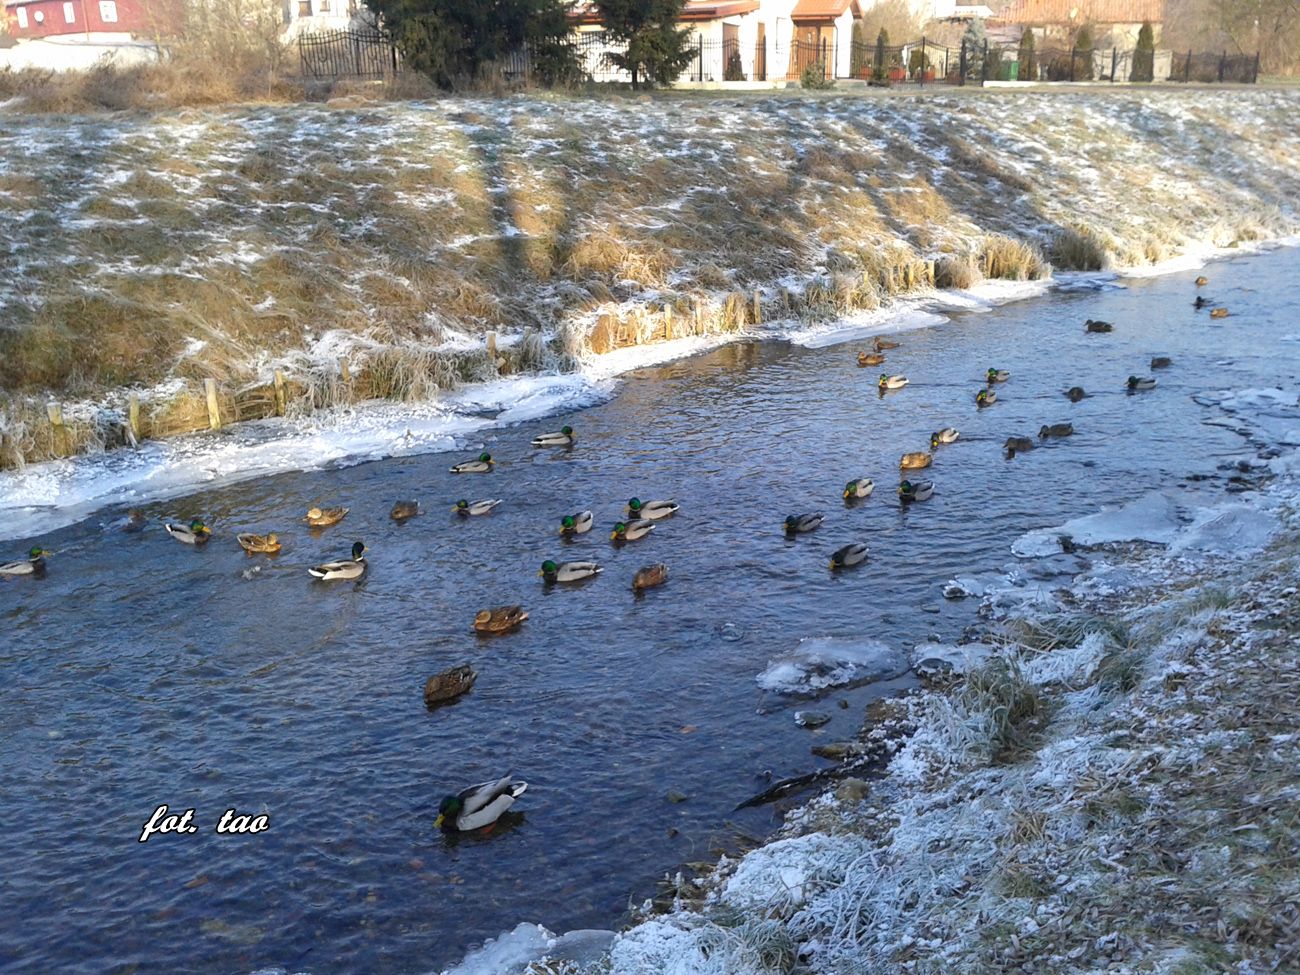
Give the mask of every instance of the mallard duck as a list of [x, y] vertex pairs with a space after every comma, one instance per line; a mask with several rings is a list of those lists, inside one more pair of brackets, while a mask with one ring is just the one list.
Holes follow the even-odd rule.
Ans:
[[609, 538], [615, 541], [633, 541], [644, 537], [650, 533], [655, 527], [652, 521], [643, 518], [632, 520], [628, 522], [617, 522]]
[[1000, 370], [992, 367], [987, 370], [986, 376], [986, 380], [989, 384], [1005, 382], [1010, 379], [1010, 372], [1006, 370]]
[[1148, 390], [1154, 388], [1157, 384], [1157, 380], [1152, 377], [1143, 377], [1131, 376], [1127, 378], [1126, 386], [1128, 390]]
[[466, 832], [492, 826], [528, 788], [527, 783], [507, 775], [495, 781], [482, 783], [471, 786], [454, 796], [447, 796], [441, 801], [434, 827], [449, 832]]
[[1019, 452], [1027, 452], [1035, 448], [1035, 442], [1029, 437], [1009, 437], [1003, 445], [1008, 457], [1012, 457]]
[[938, 446], [955, 442], [959, 436], [959, 432], [954, 428], [949, 427], [936, 431], [931, 435], [930, 441], [931, 451], [935, 450]]
[[121, 530], [128, 533], [136, 533], [142, 531], [147, 523], [147, 519], [143, 511], [136, 509], [131, 509], [124, 520], [119, 525]]
[[901, 457], [899, 465], [900, 469], [922, 469], [930, 466], [934, 457], [928, 452], [921, 451], [906, 453]]
[[990, 389], [985, 389], [978, 392], [975, 398], [978, 407], [984, 407], [992, 405], [997, 402], [997, 393]]
[[481, 633], [503, 633], [516, 628], [523, 622], [528, 619], [528, 613], [518, 605], [479, 611], [474, 620], [474, 629]]
[[1071, 402], [1078, 402], [1087, 396], [1085, 390], [1079, 386], [1073, 386], [1064, 394], [1069, 398]]
[[843, 492], [844, 500], [862, 499], [868, 497], [874, 489], [874, 482], [869, 478], [864, 477], [848, 481]]
[[560, 431], [543, 434], [533, 439], [530, 444], [535, 447], [560, 446], [571, 446], [576, 440], [572, 426], [564, 425]]
[[192, 519], [188, 527], [165, 522], [165, 529], [174, 539], [185, 544], [194, 545], [203, 545], [211, 538], [211, 530], [199, 519]]
[[581, 581], [592, 577], [604, 570], [596, 562], [585, 561], [566, 562], [558, 564], [551, 560], [545, 560], [539, 573], [548, 583]]
[[821, 512], [807, 513], [787, 516], [784, 522], [784, 531], [789, 534], [796, 534], [810, 532], [816, 529], [823, 523], [824, 516]]
[[908, 378], [902, 375], [891, 375], [881, 374], [878, 380], [878, 385], [880, 389], [885, 390], [901, 389], [908, 384]]
[[277, 554], [282, 547], [275, 533], [270, 533], [264, 536], [250, 533], [242, 533], [237, 536], [237, 541], [247, 554]]
[[625, 508], [626, 513], [635, 518], [654, 520], [658, 520], [672, 515], [679, 510], [679, 506], [674, 500], [665, 500], [642, 502], [639, 498], [631, 498]]
[[635, 592], [661, 585], [667, 581], [668, 575], [668, 567], [662, 563], [641, 567], [634, 575], [632, 587]]
[[908, 480], [904, 480], [897, 489], [897, 493], [901, 501], [907, 502], [927, 500], [933, 493], [934, 489], [933, 483], [928, 481], [918, 482], [912, 482]]
[[489, 453], [483, 452], [476, 459], [459, 463], [450, 468], [451, 473], [480, 473], [492, 471], [494, 463]]
[[487, 514], [501, 503], [501, 499], [490, 499], [478, 500], [471, 502], [466, 499], [460, 499], [451, 510], [455, 513], [464, 516], [478, 516]]
[[1155, 369], [1166, 368], [1172, 365], [1172, 361], [1170, 357], [1162, 356], [1157, 356], [1152, 358], [1150, 364], [1150, 368]]
[[1209, 282], [1208, 278], [1204, 276], [1198, 276], [1194, 282], [1197, 287], [1201, 287], [1207, 285]]
[[847, 544], [834, 552], [830, 560], [830, 569], [835, 570], [855, 566], [867, 560], [869, 550], [866, 544], [856, 542]]
[[420, 512], [418, 501], [398, 501], [394, 505], [390, 512], [390, 518], [395, 521], [401, 523], [421, 513]]
[[322, 580], [353, 580], [358, 579], [366, 572], [367, 564], [363, 556], [367, 549], [363, 542], [358, 541], [353, 544], [351, 559], [322, 564], [308, 570], [311, 575]]
[[882, 339], [878, 337], [873, 338], [873, 345], [874, 351], [878, 353], [886, 350], [895, 349], [900, 347], [900, 343], [896, 341]]
[[561, 520], [560, 535], [587, 533], [594, 525], [594, 515], [592, 511], [588, 510], [574, 515], [564, 516]]
[[866, 367], [882, 364], [885, 360], [885, 356], [881, 353], [877, 352], [873, 353], [868, 353], [865, 351], [860, 351], [857, 356], [857, 362], [860, 367]]
[[12, 577], [29, 575], [42, 576], [46, 570], [45, 557], [55, 554], [38, 546], [34, 546], [29, 550], [27, 558], [3, 564], [0, 564], [0, 576]]
[[346, 516], [350, 509], [345, 507], [337, 507], [322, 509], [314, 506], [308, 511], [304, 521], [313, 527], [325, 527], [335, 525]]
[[1067, 422], [1048, 425], [1044, 425], [1040, 427], [1039, 435], [1040, 439], [1051, 437], [1066, 437], [1072, 435], [1074, 431], [1071, 423]]
[[1088, 333], [1107, 333], [1113, 331], [1113, 325], [1108, 322], [1088, 319], [1085, 323], [1085, 328]]
[[1211, 310], [1210, 315], [1211, 319], [1219, 319], [1227, 317], [1230, 313], [1226, 307], [1216, 307]]
[[1199, 310], [1211, 304], [1210, 300], [1198, 294], [1194, 301], [1194, 308]]
[[471, 689], [478, 676], [470, 665], [464, 664], [435, 675], [429, 678], [425, 685], [423, 694], [426, 707], [432, 708], [438, 704], [453, 700]]

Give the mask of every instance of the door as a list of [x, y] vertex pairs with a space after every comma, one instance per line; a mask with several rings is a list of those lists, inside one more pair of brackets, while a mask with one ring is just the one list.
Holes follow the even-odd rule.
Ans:
[[767, 81], [767, 48], [765, 23], [760, 22], [757, 26], [757, 36], [754, 59], [753, 81]]

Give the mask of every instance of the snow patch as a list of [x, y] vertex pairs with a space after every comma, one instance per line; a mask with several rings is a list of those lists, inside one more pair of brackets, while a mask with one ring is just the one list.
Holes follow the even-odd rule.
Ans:
[[852, 684], [862, 684], [898, 676], [909, 668], [904, 653], [877, 640], [839, 637], [803, 638], [795, 650], [773, 660], [755, 680], [763, 690], [792, 695], [811, 695], [830, 687]]

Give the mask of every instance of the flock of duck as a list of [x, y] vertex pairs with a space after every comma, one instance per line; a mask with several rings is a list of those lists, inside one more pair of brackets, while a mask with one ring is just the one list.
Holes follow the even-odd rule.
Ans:
[[[454, 832], [490, 828], [527, 789], [527, 783], [509, 776], [477, 784], [441, 801], [435, 827]], [[929, 468], [938, 449], [959, 439], [959, 430], [948, 426], [931, 433], [928, 450], [904, 453], [900, 459], [901, 480], [895, 492], [902, 504], [925, 502], [935, 493], [934, 481], [914, 479], [907, 472]], [[634, 496], [624, 508], [626, 518], [615, 523], [609, 539], [618, 544], [643, 539], [655, 529], [656, 522], [677, 513], [679, 505], [673, 500], [642, 501]], [[431, 708], [461, 696], [473, 686], [478, 675], [467, 663], [430, 677], [424, 688], [425, 703]], [[359, 580], [367, 571], [365, 543], [355, 541], [349, 557], [309, 567], [306, 572], [319, 581]], [[546, 559], [538, 573], [548, 585], [581, 582], [604, 571], [596, 561], [557, 561]], [[476, 614], [472, 625], [478, 633], [501, 634], [517, 629], [529, 616], [520, 605], [484, 609]], [[0, 565], [0, 577], [43, 576], [50, 551], [35, 545], [24, 559]], [[165, 531], [179, 543], [196, 547], [208, 544], [214, 533], [200, 518], [186, 524], [164, 523]], [[830, 570], [837, 571], [865, 563], [870, 551], [864, 542], [851, 542], [831, 553]], [[990, 366], [974, 399], [978, 409], [997, 403], [996, 387], [1012, 378], [1009, 371]], [[276, 554], [282, 549], [277, 533], [236, 535], [236, 542], [249, 554]], [[312, 507], [302, 520], [315, 530], [340, 524], [351, 510], [345, 507]], [[816, 531], [825, 520], [822, 512], [804, 512], [786, 516], [782, 528], [790, 536]], [[642, 567], [633, 575], [632, 588], [637, 592], [663, 584], [669, 578], [667, 565], [658, 563]], [[587, 510], [561, 517], [558, 532], [563, 536], [579, 536], [594, 529], [594, 512]], [[501, 503], [501, 499], [457, 500], [450, 511], [464, 518], [488, 516]], [[572, 426], [533, 438], [532, 448], [571, 448], [577, 440]], [[899, 348], [900, 343], [876, 337], [871, 350], [857, 352], [859, 367], [882, 365], [887, 351]], [[848, 505], [869, 497], [876, 487], [871, 477], [849, 479], [841, 494]], [[492, 456], [485, 451], [477, 457], [452, 466], [454, 474], [489, 473], [495, 468]], [[877, 382], [880, 397], [909, 385], [906, 375], [881, 373]], [[417, 501], [397, 501], [389, 515], [398, 524], [422, 513]], [[1044, 424], [1038, 432], [1038, 440], [1068, 437], [1074, 432], [1071, 422]], [[1014, 435], [1003, 443], [1008, 458], [1035, 448], [1034, 438]], [[1124, 387], [1130, 392], [1153, 389], [1157, 383], [1154, 377], [1129, 376]], [[126, 531], [142, 531], [146, 522], [142, 512], [132, 510], [122, 526]], [[1087, 333], [1113, 332], [1112, 323], [1090, 320], [1084, 322]], [[1089, 394], [1076, 385], [1064, 393], [1071, 402], [1078, 402]], [[1162, 356], [1151, 359], [1152, 370], [1170, 366], [1172, 360]], [[1198, 295], [1195, 304], [1198, 310], [1210, 304]], [[1214, 317], [1225, 317], [1227, 309], [1213, 308]], [[1209, 281], [1199, 276], [1195, 285], [1202, 286]]]

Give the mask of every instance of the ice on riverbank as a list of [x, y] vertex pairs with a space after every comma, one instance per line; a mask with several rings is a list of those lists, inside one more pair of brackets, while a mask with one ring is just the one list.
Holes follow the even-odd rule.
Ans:
[[814, 695], [828, 688], [873, 682], [897, 676], [905, 672], [908, 666], [904, 652], [879, 641], [869, 639], [837, 637], [804, 638], [793, 651], [770, 661], [768, 666], [755, 680], [766, 691], [789, 695]]

